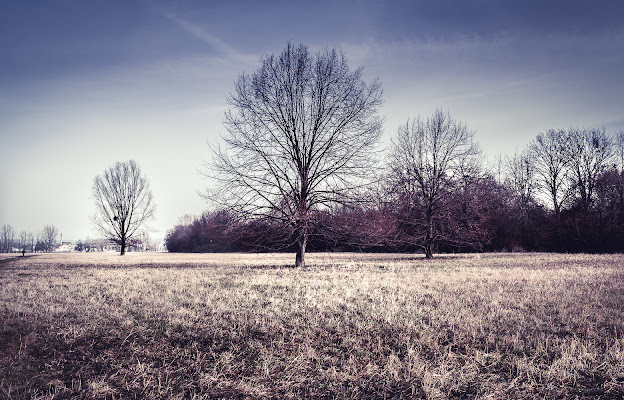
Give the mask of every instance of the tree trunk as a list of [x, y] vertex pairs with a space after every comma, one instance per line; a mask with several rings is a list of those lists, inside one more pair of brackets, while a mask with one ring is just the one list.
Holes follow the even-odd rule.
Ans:
[[295, 267], [305, 267], [305, 253], [307, 242], [307, 234], [303, 234], [299, 239], [297, 243], [296, 258], [296, 260]]
[[431, 259], [433, 258], [432, 247], [432, 243], [427, 243], [425, 246], [425, 255], [426, 259]]
[[433, 224], [433, 213], [431, 205], [426, 213], [427, 229], [424, 248], [425, 248], [425, 256], [427, 260], [433, 258], [434, 225]]
[[120, 255], [121, 256], [125, 255], [126, 242], [125, 238], [122, 238], [121, 241], [121, 245], [120, 243], [121, 248]]

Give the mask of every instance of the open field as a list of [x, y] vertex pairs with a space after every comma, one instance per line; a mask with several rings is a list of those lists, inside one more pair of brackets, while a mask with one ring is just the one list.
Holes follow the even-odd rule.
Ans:
[[624, 397], [624, 256], [616, 255], [509, 254], [444, 256], [428, 261], [419, 256], [366, 254], [309, 254], [307, 269], [289, 268], [293, 254], [192, 254], [131, 253], [123, 258], [113, 254], [45, 254], [28, 257], [0, 256], [0, 398], [18, 399], [107, 398], [191, 399], [210, 398], [588, 398], [614, 399]]

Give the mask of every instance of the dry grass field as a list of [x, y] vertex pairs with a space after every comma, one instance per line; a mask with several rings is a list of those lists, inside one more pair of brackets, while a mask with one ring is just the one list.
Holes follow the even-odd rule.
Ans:
[[624, 256], [616, 255], [507, 254], [444, 256], [428, 261], [419, 256], [362, 254], [309, 254], [307, 269], [292, 269], [293, 254], [195, 254], [130, 253], [123, 258], [113, 254], [52, 254], [27, 257], [5, 256], [0, 258], [0, 399], [99, 399], [318, 398], [473, 398], [620, 399], [624, 397]]

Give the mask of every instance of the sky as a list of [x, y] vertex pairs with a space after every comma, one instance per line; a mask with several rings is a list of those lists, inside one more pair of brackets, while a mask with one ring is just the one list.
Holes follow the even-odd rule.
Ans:
[[90, 220], [95, 210], [91, 190], [94, 178], [117, 161], [135, 160], [149, 180], [158, 211], [150, 227], [152, 239], [159, 240], [186, 214], [198, 215], [208, 207], [199, 194], [208, 185], [201, 173], [211, 156], [209, 144], [220, 143], [227, 100], [239, 75], [256, 71], [261, 56], [281, 52], [289, 42], [306, 44], [314, 52], [328, 47], [342, 50], [352, 68], [364, 67], [364, 80], [380, 79], [385, 94], [380, 114], [386, 117], [381, 146], [388, 144], [400, 125], [415, 116], [429, 116], [439, 107], [470, 127], [489, 158], [523, 149], [538, 133], [553, 128], [604, 127], [609, 134], [624, 130], [624, 1], [477, 0], [473, 1], [381, 1], [283, 1], [31, 0], [3, 0], [0, 4], [0, 223], [37, 234], [46, 223], [57, 226], [65, 241], [99, 237]]

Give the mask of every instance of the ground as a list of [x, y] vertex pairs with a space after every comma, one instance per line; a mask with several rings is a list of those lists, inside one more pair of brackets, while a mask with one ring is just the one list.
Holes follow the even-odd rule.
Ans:
[[624, 397], [624, 257], [616, 255], [495, 254], [479, 255], [442, 255], [427, 261], [422, 255], [378, 254], [308, 254], [306, 269], [291, 268], [293, 254], [202, 254], [130, 253], [123, 257], [113, 254], [45, 254], [22, 258], [14, 255], [0, 255], [0, 398], [18, 399], [107, 398], [193, 399], [212, 398], [589, 398], [615, 399]]

